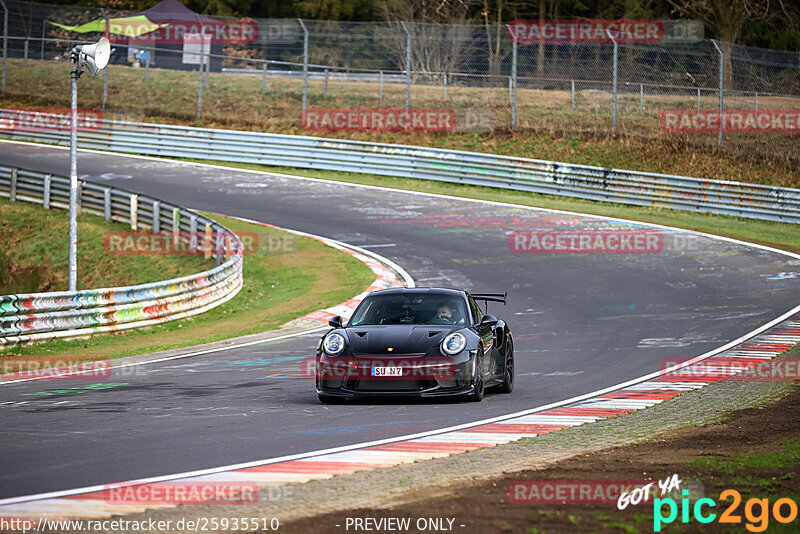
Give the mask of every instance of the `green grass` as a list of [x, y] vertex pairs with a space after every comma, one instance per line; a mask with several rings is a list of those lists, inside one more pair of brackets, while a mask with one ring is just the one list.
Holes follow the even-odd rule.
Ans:
[[[466, 108], [491, 117], [486, 131], [460, 131], [449, 133], [401, 132], [310, 132], [301, 128], [302, 82], [296, 79], [269, 78], [266, 93], [260, 93], [261, 77], [212, 73], [203, 94], [203, 120], [196, 120], [198, 78], [196, 73], [153, 68], [147, 81], [143, 81], [143, 70], [113, 64], [109, 68], [108, 98], [105, 116], [115, 119], [295, 134], [304, 134], [465, 150], [645, 171], [800, 187], [796, 136], [785, 134], [747, 134], [727, 136], [722, 149], [717, 149], [714, 135], [682, 135], [661, 133], [659, 123], [660, 109], [694, 108], [694, 100], [671, 96], [648, 96], [643, 114], [638, 113], [638, 97], [634, 103], [625, 95], [620, 96], [619, 135], [610, 136], [610, 95], [595, 91], [578, 92], [575, 111], [569, 104], [569, 92], [520, 90], [518, 116], [520, 131], [509, 131], [510, 111], [506, 89], [451, 86], [447, 102], [442, 97], [440, 87], [416, 85], [411, 89], [414, 108], [450, 108], [461, 114]], [[68, 77], [69, 67], [65, 62], [30, 60], [26, 69], [20, 59], [9, 59], [7, 91], [0, 98], [0, 106], [32, 109], [69, 107]], [[401, 84], [386, 84], [383, 101], [379, 100], [375, 83], [331, 81], [327, 99], [323, 95], [321, 81], [309, 81], [308, 107], [345, 108], [404, 107], [405, 87]], [[80, 107], [101, 109], [103, 77], [80, 79]], [[791, 107], [789, 102], [762, 100], [762, 107], [775, 109]], [[709, 96], [702, 106], [713, 109], [717, 102]]]
[[[33, 203], [0, 200], [0, 294], [7, 294], [52, 291], [64, 291], [68, 289], [68, 218], [65, 210], [47, 210]], [[77, 285], [78, 289], [133, 285], [184, 276], [212, 268], [215, 263], [200, 256], [175, 256], [167, 255], [141, 256], [108, 254], [104, 246], [104, 237], [107, 233], [124, 231], [130, 228], [120, 224], [106, 221], [101, 217], [85, 213], [78, 216], [78, 272]]]
[[[773, 469], [794, 467], [800, 465], [800, 439], [781, 442], [782, 447], [781, 451], [763, 454], [748, 454], [733, 456], [729, 458], [714, 457], [700, 458], [692, 461], [688, 464], [693, 467], [699, 467], [719, 471], [731, 476], [745, 468]], [[767, 487], [775, 485], [770, 481], [766, 483]]]
[[761, 244], [800, 253], [800, 233], [797, 225], [767, 221], [762, 221], [719, 215], [698, 213], [660, 208], [648, 208], [590, 201], [460, 184], [452, 184], [422, 180], [388, 177], [341, 172], [269, 167], [261, 165], [195, 160], [185, 160], [255, 170], [282, 173], [343, 182], [378, 186], [406, 190], [501, 202], [541, 208], [561, 210], [640, 221], [699, 231]]
[[[6, 349], [0, 356], [66, 356], [80, 354], [83, 360], [108, 359], [210, 342], [273, 329], [290, 320], [315, 310], [337, 304], [365, 290], [374, 279], [372, 271], [358, 260], [311, 238], [298, 237], [281, 230], [243, 222], [223, 216], [205, 214], [234, 231], [250, 231], [258, 234], [261, 245], [255, 254], [244, 256], [244, 287], [235, 298], [207, 312], [186, 320], [175, 321], [158, 326], [100, 335], [87, 339], [61, 340]], [[283, 251], [270, 250], [265, 244], [271, 241], [280, 238], [291, 241], [293, 250]], [[142, 256], [145, 262], [153, 260], [152, 256]], [[89, 242], [88, 231], [83, 227], [82, 231]], [[131, 256], [121, 256], [127, 261]], [[155, 279], [165, 278], [156, 274]], [[67, 216], [63, 212], [54, 215]], [[30, 204], [33, 210], [40, 209]]]

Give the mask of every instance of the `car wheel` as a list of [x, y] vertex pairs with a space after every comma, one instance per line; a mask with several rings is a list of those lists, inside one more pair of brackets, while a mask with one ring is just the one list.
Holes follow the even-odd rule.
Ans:
[[497, 388], [498, 393], [512, 393], [514, 386], [514, 361], [513, 344], [509, 337], [507, 353], [505, 360], [505, 369], [503, 381]]
[[[475, 376], [473, 379], [473, 392], [469, 395], [468, 400], [475, 402], [480, 402], [484, 398], [485, 390], [485, 386], [482, 372], [482, 362], [477, 361], [477, 358], [482, 358], [482, 356], [476, 356], [476, 363], [475, 367], [476, 371]], [[478, 349], [478, 354], [482, 355], [483, 350], [481, 346]]]

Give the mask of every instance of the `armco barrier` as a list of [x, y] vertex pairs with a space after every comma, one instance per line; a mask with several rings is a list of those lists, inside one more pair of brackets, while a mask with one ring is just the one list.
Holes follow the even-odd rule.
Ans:
[[[81, 211], [102, 215], [105, 219], [129, 224], [132, 230], [148, 229], [154, 233], [167, 233], [178, 239], [194, 236], [188, 246], [215, 257], [218, 266], [210, 270], [184, 277], [134, 286], [84, 290], [71, 292], [57, 292], [0, 296], [0, 346], [36, 340], [71, 337], [158, 324], [199, 314], [223, 303], [235, 296], [242, 287], [243, 248], [239, 238], [231, 231], [214, 221], [184, 208], [147, 196], [83, 181], [80, 188], [79, 203]], [[15, 168], [0, 166], [0, 197], [41, 204], [44, 209], [69, 207], [69, 178]]]
[[[99, 121], [96, 129], [79, 133], [79, 147], [140, 154], [352, 172], [460, 183], [634, 205], [689, 210], [800, 224], [800, 189], [622, 170], [471, 152], [324, 138], [105, 120]], [[0, 110], [0, 133], [9, 138], [64, 144], [69, 142], [69, 131], [20, 131], [15, 122], [19, 112], [12, 110]]]

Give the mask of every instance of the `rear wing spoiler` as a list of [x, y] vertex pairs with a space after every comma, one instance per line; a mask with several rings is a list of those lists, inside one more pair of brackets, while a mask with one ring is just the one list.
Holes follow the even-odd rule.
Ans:
[[501, 294], [493, 294], [489, 293], [485, 294], [470, 294], [474, 300], [479, 300], [487, 302], [489, 301], [496, 302], [501, 302], [506, 305], [507, 301], [507, 292]]

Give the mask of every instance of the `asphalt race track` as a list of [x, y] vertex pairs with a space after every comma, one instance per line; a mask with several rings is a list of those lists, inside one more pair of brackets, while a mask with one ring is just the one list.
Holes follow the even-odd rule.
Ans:
[[[510, 323], [516, 342], [517, 383], [512, 395], [489, 395], [481, 404], [379, 402], [326, 407], [317, 401], [312, 381], [299, 377], [303, 358], [313, 355], [317, 335], [140, 366], [95, 383], [39, 381], [0, 385], [0, 498], [176, 473], [410, 434], [531, 408], [586, 393], [658, 370], [663, 359], [687, 358], [708, 352], [787, 312], [800, 301], [800, 261], [774, 252], [677, 231], [661, 231], [662, 248], [652, 254], [517, 254], [509, 249], [508, 231], [580, 230], [643, 231], [647, 227], [595, 218], [314, 181], [275, 177], [225, 169], [81, 152], [78, 169], [83, 178], [150, 194], [185, 206], [241, 216], [366, 247], [402, 265], [421, 286], [443, 285], [485, 292], [510, 291], [509, 305], [491, 309]], [[68, 151], [1, 143], [1, 164], [67, 174]]]

